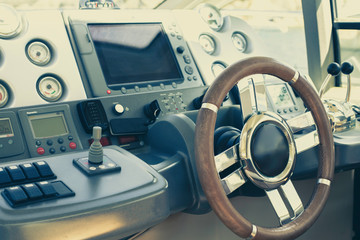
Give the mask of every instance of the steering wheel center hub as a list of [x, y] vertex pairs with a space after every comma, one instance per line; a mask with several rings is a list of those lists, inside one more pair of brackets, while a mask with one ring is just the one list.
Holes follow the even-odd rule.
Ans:
[[240, 142], [240, 156], [244, 163], [244, 171], [248, 178], [257, 186], [266, 190], [274, 189], [285, 183], [290, 177], [293, 171], [295, 165], [296, 151], [294, 140], [292, 136], [292, 132], [285, 120], [278, 115], [272, 112], [262, 112], [253, 115], [246, 123], [243, 129]]

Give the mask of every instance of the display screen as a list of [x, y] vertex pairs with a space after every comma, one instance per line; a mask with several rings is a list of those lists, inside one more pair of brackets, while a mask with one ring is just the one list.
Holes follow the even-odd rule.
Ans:
[[267, 88], [269, 94], [271, 98], [273, 103], [275, 104], [277, 108], [289, 107], [294, 106], [294, 103], [292, 98], [285, 84], [276, 84], [274, 85], [268, 85]]
[[14, 136], [13, 131], [11, 125], [10, 119], [8, 118], [2, 118], [4, 119], [0, 119], [0, 138], [9, 137], [10, 137]]
[[29, 116], [30, 123], [34, 137], [35, 138], [44, 138], [64, 135], [68, 133], [68, 129], [65, 120], [63, 112], [54, 112], [56, 113], [51, 113], [32, 115]]
[[125, 84], [138, 84], [156, 81], [162, 81], [184, 80], [178, 66], [169, 41], [163, 30], [162, 25], [158, 23], [150, 23], [142, 24], [130, 23], [128, 24], [89, 24], [88, 28], [92, 38], [96, 52], [98, 58], [108, 87], [114, 87]]

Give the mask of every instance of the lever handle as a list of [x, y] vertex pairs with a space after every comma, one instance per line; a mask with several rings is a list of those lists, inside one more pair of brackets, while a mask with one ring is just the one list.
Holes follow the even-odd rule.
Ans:
[[340, 73], [341, 69], [340, 65], [338, 63], [334, 62], [330, 64], [329, 65], [327, 69], [328, 74], [325, 79], [320, 88], [319, 93], [319, 97], [322, 98], [322, 96], [324, 93], [325, 89], [328, 84], [328, 83], [332, 76], [336, 76]]
[[347, 75], [347, 91], [345, 101], [348, 102], [350, 101], [351, 85], [351, 79], [350, 74], [353, 72], [354, 68], [353, 64], [352, 64], [349, 62], [343, 62], [341, 66], [341, 72], [346, 75]]
[[94, 141], [93, 142], [90, 147], [89, 151], [88, 160], [90, 163], [97, 164], [101, 164], [103, 161], [103, 149], [101, 144], [100, 141], [102, 134], [102, 128], [97, 126], [96, 126], [94, 127], [93, 128], [93, 135], [92, 137]]

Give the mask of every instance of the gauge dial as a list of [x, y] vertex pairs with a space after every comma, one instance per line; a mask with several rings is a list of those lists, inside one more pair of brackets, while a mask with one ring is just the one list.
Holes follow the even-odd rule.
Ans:
[[28, 59], [33, 63], [40, 66], [43, 66], [49, 63], [51, 59], [51, 52], [49, 48], [44, 42], [38, 41], [34, 41], [27, 45], [26, 52]]
[[236, 49], [237, 49], [241, 52], [245, 52], [247, 49], [247, 41], [243, 34], [239, 33], [240, 32], [235, 32], [234, 34], [233, 32], [232, 39], [233, 45], [234, 45]]
[[199, 5], [198, 9], [200, 9], [198, 11], [201, 17], [209, 26], [209, 27], [215, 31], [219, 31], [222, 28], [223, 24], [223, 18], [221, 15], [220, 11], [214, 6], [206, 3], [204, 4]]
[[21, 32], [22, 28], [22, 21], [20, 16], [15, 9], [8, 5], [4, 4], [0, 4], [0, 38], [10, 38], [14, 37]]
[[2, 84], [0, 84], [0, 107], [2, 107], [6, 105], [9, 99], [9, 94], [7, 88]]
[[214, 39], [210, 36], [206, 34], [203, 34], [199, 36], [199, 42], [202, 48], [206, 53], [210, 54], [210, 55], [214, 53], [216, 49], [216, 45]]
[[221, 72], [225, 70], [227, 66], [226, 65], [225, 63], [219, 62], [214, 62], [211, 67], [211, 69], [213, 73], [214, 76], [216, 77], [221, 74]]
[[38, 81], [37, 88], [39, 94], [44, 100], [49, 101], [51, 102], [56, 101], [61, 97], [63, 93], [63, 89], [62, 85], [59, 80], [54, 77], [50, 76], [47, 76], [42, 78]]

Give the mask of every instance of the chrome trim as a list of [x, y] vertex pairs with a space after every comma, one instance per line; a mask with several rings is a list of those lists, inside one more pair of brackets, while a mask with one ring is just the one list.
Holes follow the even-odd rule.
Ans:
[[275, 189], [271, 190], [265, 191], [279, 219], [280, 224], [283, 225], [290, 222], [291, 221], [291, 217], [289, 212], [282, 198], [278, 189]]
[[[257, 186], [266, 190], [270, 190], [278, 187], [286, 182], [290, 177], [295, 166], [296, 152], [295, 142], [292, 135], [292, 131], [284, 119], [280, 116], [272, 112], [265, 112], [261, 113], [257, 113], [250, 117], [248, 121], [246, 122], [241, 134], [240, 141], [239, 150], [240, 158], [244, 167], [244, 171], [247, 177]], [[251, 144], [253, 135], [258, 126], [266, 122], [270, 122], [274, 124], [279, 127], [284, 134], [288, 142], [289, 146], [289, 157], [288, 162], [285, 168], [281, 173], [276, 176], [272, 177], [266, 176], [259, 171], [256, 166], [252, 159], [251, 148]]]
[[287, 201], [292, 211], [292, 216], [291, 220], [292, 220], [298, 217], [304, 210], [304, 208], [301, 200], [291, 180], [290, 180], [280, 187], [283, 193], [283, 194]]
[[246, 183], [246, 178], [243, 173], [241, 169], [242, 168], [239, 168], [224, 178], [220, 180], [226, 194], [227, 195], [231, 193], [240, 187], [245, 183]]
[[294, 77], [289, 81], [290, 86], [291, 85], [295, 83], [296, 83], [296, 82], [298, 79], [300, 75], [298, 71], [295, 71]]
[[240, 160], [238, 155], [237, 153], [237, 149], [239, 146], [239, 144], [236, 144], [223, 152], [215, 156], [215, 163], [217, 171], [220, 172], [224, 170], [234, 164]]
[[321, 178], [319, 178], [317, 182], [319, 184], [323, 184], [329, 186], [331, 185], [331, 181], [327, 179]]
[[299, 154], [319, 144], [319, 139], [317, 130], [315, 130], [311, 132], [300, 136], [296, 138], [295, 139], [296, 148], [297, 154]]
[[217, 113], [218, 109], [218, 108], [215, 104], [209, 103], [203, 103], [201, 106], [202, 109], [207, 109], [211, 110], [216, 113]]
[[257, 229], [256, 225], [252, 225], [252, 231], [249, 237], [245, 239], [247, 240], [251, 240], [255, 237], [257, 233]]

